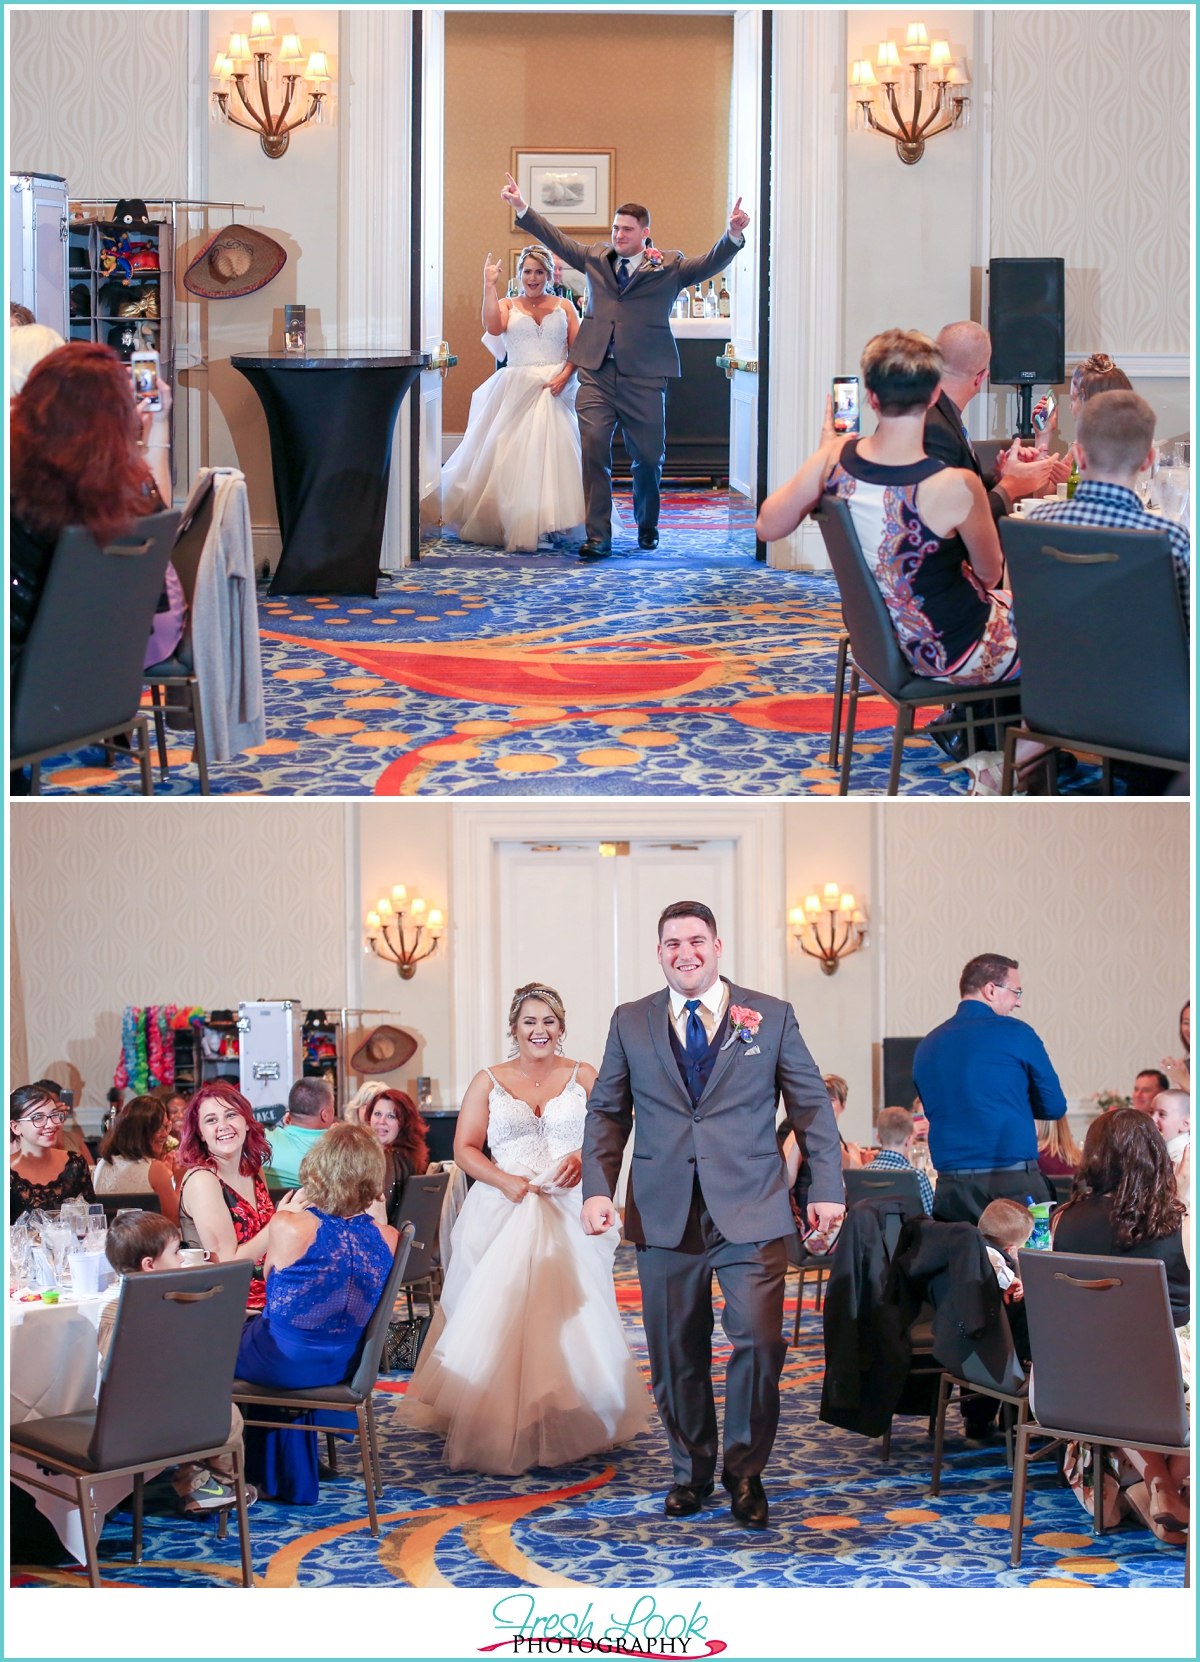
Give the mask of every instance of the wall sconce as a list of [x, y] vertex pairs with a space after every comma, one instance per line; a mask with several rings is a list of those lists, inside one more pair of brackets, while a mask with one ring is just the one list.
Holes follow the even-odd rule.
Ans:
[[396, 966], [399, 976], [406, 980], [414, 978], [417, 964], [435, 953], [445, 933], [444, 914], [418, 897], [408, 898], [405, 885], [395, 885], [390, 900], [383, 896], [377, 901], [375, 909], [367, 913], [366, 925], [370, 950], [378, 957]]
[[[900, 160], [911, 166], [924, 154], [926, 140], [944, 132], [965, 127], [969, 122], [969, 95], [957, 89], [970, 84], [964, 61], [961, 67], [952, 57], [948, 40], [929, 41], [925, 23], [915, 22], [908, 25], [905, 45], [899, 49], [894, 41], [879, 42], [874, 70], [868, 57], [851, 63], [850, 78], [856, 128], [871, 129], [894, 140]], [[902, 116], [897, 90], [900, 81], [911, 78], [908, 117]], [[928, 68], [933, 103], [922, 121], [922, 108], [926, 95], [924, 75]], [[889, 112], [895, 125], [885, 124]]]
[[[287, 150], [292, 130], [310, 123], [323, 124], [333, 119], [332, 76], [325, 51], [312, 51], [306, 65], [299, 35], [292, 33], [283, 36], [278, 57], [284, 88], [280, 109], [272, 111], [268, 86], [275, 80], [275, 64], [269, 49], [275, 38], [269, 13], [255, 12], [248, 33], [231, 33], [228, 49], [216, 55], [210, 77], [216, 84], [212, 94], [212, 118], [258, 134], [265, 155], [278, 160]], [[252, 59], [257, 93], [257, 108], [251, 103], [246, 84]], [[240, 119], [229, 107], [234, 94], [250, 121]], [[299, 100], [304, 112], [289, 122], [288, 115]]]
[[850, 892], [842, 892], [838, 883], [830, 882], [824, 885], [823, 899], [814, 893], [807, 896], [802, 906], [790, 909], [788, 916], [788, 925], [802, 952], [819, 960], [823, 974], [835, 974], [840, 960], [865, 947], [868, 920], [863, 904]]

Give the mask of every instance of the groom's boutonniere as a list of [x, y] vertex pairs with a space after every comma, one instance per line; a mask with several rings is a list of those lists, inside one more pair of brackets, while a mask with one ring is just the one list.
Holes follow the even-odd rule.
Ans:
[[747, 1007], [731, 1006], [729, 1013], [730, 1035], [722, 1049], [738, 1040], [747, 1045], [753, 1041], [762, 1019], [761, 1014]]
[[647, 244], [643, 250], [643, 261], [652, 269], [660, 269], [663, 264], [663, 254], [652, 244]]

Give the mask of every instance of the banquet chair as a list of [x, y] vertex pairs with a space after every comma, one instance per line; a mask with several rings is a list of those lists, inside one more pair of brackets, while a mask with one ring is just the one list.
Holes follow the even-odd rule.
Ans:
[[107, 1479], [129, 1476], [133, 1481], [133, 1564], [142, 1558], [144, 1476], [146, 1469], [232, 1454], [243, 1586], [253, 1585], [243, 1466], [238, 1443], [230, 1438], [231, 1388], [252, 1271], [247, 1263], [224, 1263], [216, 1266], [125, 1277], [121, 1283], [116, 1321], [94, 1410], [25, 1421], [10, 1429], [10, 1449], [50, 1473], [73, 1479], [74, 1494], [23, 1472], [22, 1481], [79, 1507], [89, 1586], [99, 1587], [98, 1539], [102, 1529], [91, 1485]]
[[[1122, 1446], [1165, 1455], [1188, 1455], [1190, 1430], [1179, 1355], [1168, 1294], [1165, 1266], [1161, 1260], [1021, 1250], [1018, 1255], [1028, 1320], [1034, 1379], [1032, 1405], [1036, 1420], [1017, 1425], [1011, 1510], [1011, 1564], [1020, 1565], [1028, 1462], [1043, 1457], [1068, 1440], [1092, 1445], [1094, 1473], [1101, 1472], [1101, 1449]], [[1103, 1535], [1103, 1481], [1094, 1482], [1094, 1535]], [[1028, 1449], [1033, 1437], [1049, 1439], [1033, 1456]]]
[[412, 1224], [401, 1224], [393, 1263], [376, 1306], [364, 1331], [357, 1366], [348, 1380], [329, 1385], [290, 1389], [233, 1379], [232, 1399], [244, 1408], [268, 1406], [302, 1410], [307, 1419], [293, 1422], [245, 1419], [245, 1423], [273, 1431], [291, 1431], [318, 1436], [327, 1435], [327, 1427], [306, 1422], [312, 1411], [354, 1411], [357, 1429], [353, 1434], [358, 1442], [363, 1470], [371, 1535], [379, 1536], [375, 1496], [383, 1494], [382, 1473], [372, 1395], [379, 1373], [382, 1351], [399, 1284], [404, 1275], [413, 1241]]
[[972, 1396], [984, 1396], [1000, 1402], [1007, 1466], [1013, 1467], [1015, 1447], [1015, 1428], [1029, 1420], [1029, 1383], [1016, 1355], [1006, 1312], [1001, 1306], [1000, 1317], [1006, 1348], [1004, 1365], [998, 1376], [992, 1373], [978, 1353], [972, 1352], [958, 1370], [946, 1368], [940, 1380], [935, 1422], [933, 1460], [930, 1489], [931, 1495], [938, 1495], [943, 1461], [946, 1417], [953, 1388], [958, 1386], [961, 1402]]
[[69, 750], [112, 740], [115, 735], [137, 735], [142, 795], [153, 795], [148, 724], [139, 710], [146, 645], [180, 514], [173, 510], [143, 517], [130, 532], [101, 547], [83, 526], [68, 527], [60, 536], [50, 562], [43, 591], [18, 667], [11, 706], [11, 769], [31, 768], [31, 793], [40, 795], [40, 763]]
[[442, 1211], [451, 1176], [448, 1171], [411, 1176], [405, 1184], [396, 1220], [397, 1228], [411, 1222], [414, 1230], [411, 1256], [401, 1285], [407, 1299], [410, 1320], [412, 1316], [412, 1293], [415, 1288], [423, 1286], [432, 1315], [435, 1285], [439, 1285], [442, 1266], [440, 1244]]
[[[860, 684], [864, 681], [897, 710], [887, 794], [897, 796], [903, 749], [906, 739], [917, 736], [914, 724], [918, 709], [963, 704], [968, 712], [963, 720], [939, 723], [939, 733], [966, 731], [971, 752], [977, 750], [975, 705], [1020, 693], [1018, 680], [986, 687], [973, 688], [915, 674], [902, 655], [888, 608], [863, 554], [848, 506], [838, 499], [826, 498], [813, 516], [819, 525], [840, 592], [843, 617], [849, 637], [848, 654], [839, 653], [839, 679], [834, 698], [836, 720], [840, 726], [841, 686], [847, 666], [851, 671], [846, 727], [843, 743], [839, 795], [848, 794]], [[990, 709], [979, 716], [987, 724], [999, 726], [1020, 719], [1016, 714], [1000, 715]], [[831, 766], [836, 750], [836, 727], [830, 745]]]
[[794, 1267], [798, 1272], [795, 1321], [790, 1345], [795, 1346], [799, 1344], [802, 1308], [805, 1286], [810, 1276], [815, 1277], [816, 1283], [814, 1309], [817, 1314], [822, 1311], [824, 1288], [830, 1272], [830, 1255], [814, 1255], [808, 1252], [798, 1231], [785, 1238], [785, 1245], [789, 1267]]
[[[848, 1168], [842, 1172], [848, 1208], [863, 1200], [883, 1199], [898, 1196], [910, 1202], [910, 1215], [918, 1215], [924, 1211], [918, 1174], [915, 1170], [881, 1169], [876, 1171], [871, 1164], [862, 1168]], [[889, 1249], [894, 1248], [894, 1241], [889, 1244]]]
[[119, 1210], [139, 1210], [144, 1212], [161, 1213], [160, 1197], [153, 1191], [147, 1192], [117, 1193], [105, 1193], [97, 1195], [97, 1201], [103, 1205], [106, 1221], [110, 1223]]
[[[197, 766], [201, 796], [210, 794], [203, 715], [199, 686], [191, 656], [192, 612], [200, 561], [212, 523], [215, 494], [213, 473], [202, 474], [185, 509], [169, 559], [182, 588], [187, 610], [187, 623], [182, 637], [172, 656], [144, 669], [142, 682], [150, 689], [161, 779], [169, 778], [166, 732], [166, 717], [177, 712], [183, 717], [179, 725], [192, 728], [194, 735], [194, 758]], [[181, 701], [173, 704], [167, 695], [171, 689], [179, 689]]]
[[[1167, 531], [1123, 530], [1004, 518], [999, 525], [1009, 571], [1022, 668], [1022, 718], [1006, 735], [1002, 794], [1011, 796], [1015, 783], [1015, 746], [1021, 738], [1101, 756], [1104, 791], [1111, 795], [1113, 760], [1187, 773], [1190, 760], [1189, 639]], [[1051, 791], [1055, 790], [1055, 770], [1048, 769]]]

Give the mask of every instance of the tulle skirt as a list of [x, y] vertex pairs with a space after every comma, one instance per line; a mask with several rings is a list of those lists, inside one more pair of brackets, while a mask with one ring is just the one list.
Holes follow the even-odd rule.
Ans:
[[442, 521], [465, 542], [504, 547], [506, 551], [533, 550], [553, 533], [583, 532], [585, 514], [580, 445], [575, 408], [575, 382], [570, 382], [556, 398], [546, 387], [561, 366], [510, 367], [491, 375], [473, 394], [467, 431], [455, 452], [442, 468]]
[[[587, 1237], [580, 1224], [581, 1188], [533, 1190], [515, 1205], [496, 1188], [477, 1182], [470, 1191], [452, 1233], [452, 1254], [439, 1309], [396, 1417], [401, 1426], [445, 1435], [444, 1461], [452, 1468], [516, 1475], [534, 1466], [562, 1466], [629, 1440], [647, 1427], [656, 1410], [632, 1358], [616, 1306], [612, 1270], [619, 1230]], [[526, 1168], [514, 1168], [538, 1182]]]

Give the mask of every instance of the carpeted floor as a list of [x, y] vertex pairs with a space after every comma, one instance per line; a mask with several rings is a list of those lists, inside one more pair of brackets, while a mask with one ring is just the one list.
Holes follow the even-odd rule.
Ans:
[[[730, 537], [730, 504], [725, 492], [667, 492], [659, 551], [639, 552], [628, 495], [617, 497], [628, 532], [611, 561], [582, 566], [571, 548], [535, 555], [509, 555], [448, 540], [426, 547], [419, 564], [380, 584], [379, 598], [259, 599], [268, 719], [266, 743], [211, 770], [214, 795], [749, 795], [836, 794], [836, 775], [826, 764], [840, 609], [833, 576], [769, 570]], [[137, 789], [137, 769], [123, 756], [112, 770], [98, 748], [43, 764], [46, 794], [124, 794]], [[886, 787], [893, 713], [882, 699], [862, 700], [851, 784], [854, 793], [881, 793]], [[906, 745], [901, 794], [962, 795], [968, 781], [927, 738]], [[182, 746], [172, 752], [170, 778], [155, 784], [159, 795], [195, 794], [199, 779]]]
[[[758, 1535], [733, 1527], [720, 1489], [700, 1516], [671, 1524], [662, 1515], [662, 1499], [672, 1480], [665, 1436], [658, 1425], [630, 1445], [566, 1470], [536, 1470], [517, 1480], [449, 1473], [439, 1464], [439, 1441], [393, 1427], [387, 1405], [405, 1386], [403, 1375], [383, 1379], [377, 1396], [385, 1482], [379, 1540], [368, 1532], [362, 1482], [344, 1478], [322, 1485], [320, 1504], [309, 1510], [260, 1501], [250, 1512], [255, 1574], [265, 1586], [653, 1587], [1181, 1587], [1185, 1554], [1161, 1544], [1147, 1531], [1124, 1526], [1096, 1541], [1075, 1496], [1046, 1471], [1032, 1478], [1021, 1569], [1008, 1567], [1010, 1479], [1002, 1449], [968, 1450], [952, 1408], [942, 1495], [929, 1498], [930, 1449], [924, 1419], [896, 1420], [890, 1465], [881, 1463], [880, 1446], [817, 1420], [822, 1366], [819, 1318], [806, 1303], [800, 1346], [788, 1352], [779, 1438], [765, 1477], [772, 1527]], [[240, 1572], [235, 1528], [219, 1543], [213, 1523], [179, 1519], [148, 1491], [145, 1563], [129, 1566], [130, 1518], [111, 1516], [100, 1546], [106, 1585], [171, 1586], [237, 1585]], [[623, 1247], [618, 1256], [618, 1297], [642, 1372], [647, 1372], [634, 1251]], [[77, 1568], [41, 1569], [17, 1565], [11, 1579], [19, 1587], [86, 1585]], [[794, 1309], [789, 1278], [788, 1335]]]

